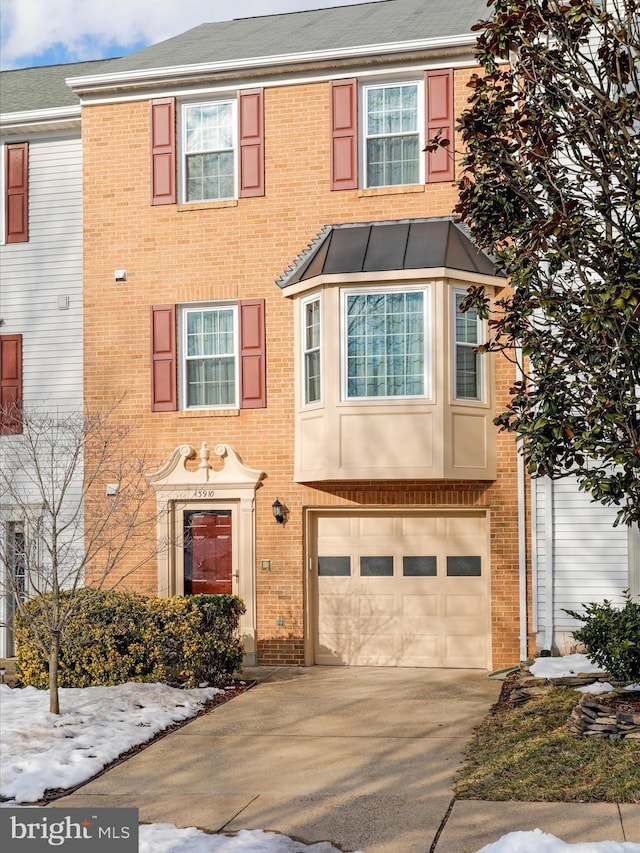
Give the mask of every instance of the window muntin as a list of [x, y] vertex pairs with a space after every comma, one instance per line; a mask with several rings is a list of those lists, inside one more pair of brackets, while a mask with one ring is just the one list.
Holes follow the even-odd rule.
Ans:
[[424, 289], [345, 292], [343, 305], [344, 398], [351, 399], [426, 397], [429, 393], [427, 377], [427, 311], [428, 291]]
[[322, 397], [321, 374], [321, 303], [319, 295], [302, 302], [303, 322], [303, 380], [304, 384], [303, 393], [304, 405], [320, 402]]
[[236, 197], [236, 108], [235, 101], [221, 101], [202, 104], [187, 104], [183, 105], [184, 171], [184, 198], [186, 202], [227, 199]]
[[482, 400], [482, 373], [479, 353], [474, 350], [480, 344], [481, 322], [477, 315], [477, 311], [472, 308], [464, 313], [459, 309], [467, 295], [466, 290], [453, 289], [453, 323], [454, 345], [453, 360], [454, 398], [461, 400]]
[[420, 130], [423, 123], [421, 97], [422, 84], [415, 83], [393, 83], [377, 86], [365, 87], [363, 94], [365, 183], [368, 187], [416, 184], [422, 181], [421, 135]]
[[183, 365], [183, 408], [237, 407], [238, 403], [237, 334], [237, 310], [235, 306], [212, 306], [183, 309], [182, 339]]

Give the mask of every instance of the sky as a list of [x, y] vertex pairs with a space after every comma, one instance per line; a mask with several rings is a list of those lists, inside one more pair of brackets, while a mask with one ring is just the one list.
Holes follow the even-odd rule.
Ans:
[[[105, 766], [132, 747], [150, 740], [173, 723], [194, 717], [207, 701], [220, 691], [216, 688], [178, 689], [162, 684], [140, 684], [129, 683], [111, 687], [65, 688], [60, 689], [60, 716], [48, 713], [49, 692], [29, 687], [16, 689], [0, 683], [0, 754], [3, 758], [0, 797], [9, 798], [0, 807], [37, 802], [47, 789], [73, 787], [95, 776]], [[193, 827], [179, 829], [173, 824], [140, 825], [140, 853], [305, 853], [340, 853], [333, 845], [323, 840], [306, 845], [282, 835], [253, 828], [232, 835], [206, 834]], [[640, 853], [640, 843], [603, 841], [571, 844], [538, 829], [533, 831], [514, 831], [497, 838], [477, 853]], [[571, 655], [563, 658], [540, 658], [530, 670], [538, 677], [554, 677], [598, 670], [584, 655]]]
[[2, 69], [21, 68], [87, 60], [119, 57], [176, 35], [205, 22], [354, 4], [363, 0], [236, 0], [232, 4], [226, 0], [0, 0], [0, 65]]

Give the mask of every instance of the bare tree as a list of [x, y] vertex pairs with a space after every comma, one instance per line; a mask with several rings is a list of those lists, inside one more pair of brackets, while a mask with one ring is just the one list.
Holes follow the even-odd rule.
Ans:
[[[0, 509], [6, 518], [11, 518], [4, 548], [0, 549], [0, 589], [8, 600], [12, 613], [19, 612], [31, 629], [49, 665], [50, 712], [59, 714], [58, 673], [60, 651], [64, 644], [66, 624], [79, 607], [81, 588], [85, 604], [88, 590], [113, 589], [148, 562], [157, 551], [155, 520], [145, 473], [150, 468], [144, 454], [132, 455], [132, 427], [117, 423], [114, 406], [103, 413], [81, 412], [61, 413], [42, 410], [20, 413], [2, 412], [4, 421], [20, 418], [13, 435], [3, 438], [0, 465]], [[39, 598], [42, 612], [37, 620], [25, 605], [29, 599]]]

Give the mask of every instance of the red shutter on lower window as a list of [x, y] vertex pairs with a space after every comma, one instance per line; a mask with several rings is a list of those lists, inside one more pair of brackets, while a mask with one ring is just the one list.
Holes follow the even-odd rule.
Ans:
[[151, 307], [151, 371], [152, 411], [175, 411], [177, 407], [176, 356], [176, 310], [175, 305], [157, 305]]
[[171, 98], [151, 100], [150, 105], [150, 136], [151, 158], [151, 205], [172, 204], [176, 202], [175, 121], [175, 99]]
[[240, 92], [239, 100], [239, 197], [255, 197], [264, 195], [264, 125], [263, 102], [263, 89], [257, 89]]
[[0, 435], [18, 434], [22, 432], [22, 335], [0, 335]]
[[355, 78], [331, 82], [331, 190], [357, 189], [358, 185], [357, 126], [357, 82]]
[[28, 242], [28, 142], [6, 144], [5, 149], [5, 243]]
[[240, 350], [240, 408], [266, 408], [266, 353], [265, 330], [265, 299], [239, 301]]
[[433, 139], [441, 130], [440, 138], [449, 140], [450, 145], [445, 148], [439, 147], [435, 152], [426, 152], [426, 183], [450, 181], [454, 181], [454, 112], [453, 89], [453, 69], [441, 69], [425, 72], [425, 99], [426, 135], [427, 140]]

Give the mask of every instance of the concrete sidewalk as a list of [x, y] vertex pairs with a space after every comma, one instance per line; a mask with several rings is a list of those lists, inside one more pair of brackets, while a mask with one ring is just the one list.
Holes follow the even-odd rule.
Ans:
[[509, 831], [539, 827], [566, 840], [640, 840], [640, 806], [588, 805], [453, 802], [451, 784], [473, 726], [497, 698], [501, 686], [479, 671], [384, 668], [249, 668], [244, 677], [259, 680], [255, 687], [171, 734], [53, 805], [63, 807], [138, 806], [142, 823], [165, 822], [216, 832], [259, 829], [279, 831], [307, 843], [329, 840], [345, 851], [360, 850], [369, 853], [471, 853]]

